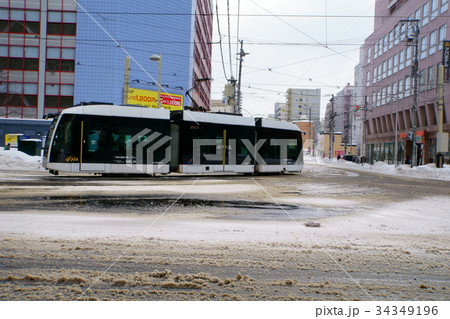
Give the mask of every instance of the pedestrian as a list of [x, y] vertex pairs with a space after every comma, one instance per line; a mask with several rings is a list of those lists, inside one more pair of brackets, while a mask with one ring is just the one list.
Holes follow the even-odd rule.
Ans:
[[411, 156], [408, 155], [406, 160], [405, 164], [411, 164]]

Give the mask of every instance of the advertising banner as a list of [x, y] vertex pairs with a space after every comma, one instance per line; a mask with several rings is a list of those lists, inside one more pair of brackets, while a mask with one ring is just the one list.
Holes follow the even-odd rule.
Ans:
[[[133, 88], [128, 88], [128, 103], [131, 105], [137, 105], [146, 106], [152, 108], [157, 108], [157, 98], [158, 94], [157, 91], [152, 91]], [[183, 95], [171, 94], [161, 92], [161, 103], [163, 108], [173, 110], [183, 110]]]

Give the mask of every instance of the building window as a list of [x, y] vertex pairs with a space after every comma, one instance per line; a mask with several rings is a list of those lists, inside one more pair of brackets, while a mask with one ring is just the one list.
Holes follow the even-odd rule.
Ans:
[[375, 43], [374, 48], [374, 54], [373, 58], [376, 59], [378, 56], [378, 43], [379, 42]]
[[367, 64], [369, 64], [371, 60], [371, 54], [372, 56], [371, 48], [370, 46], [367, 50]]
[[421, 19], [421, 8], [420, 8], [416, 10], [414, 15], [414, 19], [419, 20]]
[[392, 69], [393, 59], [392, 57], [388, 59], [387, 68], [387, 76], [391, 76], [392, 74]]
[[366, 76], [366, 87], [369, 87], [370, 85], [370, 71], [367, 71]]
[[397, 45], [399, 43], [400, 37], [400, 24], [397, 24], [394, 30], [394, 45]]
[[427, 48], [428, 40], [428, 36], [424, 36], [421, 40], [420, 45], [420, 58], [422, 59], [426, 58], [427, 54]]
[[403, 70], [405, 66], [405, 53], [403, 49], [401, 52], [400, 50], [399, 57], [399, 71]]
[[24, 86], [24, 94], [31, 95], [37, 95], [38, 91], [38, 84], [34, 83], [25, 83]]
[[382, 79], [385, 79], [387, 74], [387, 61], [384, 61], [382, 64]]
[[48, 109], [48, 107], [61, 108], [73, 106], [73, 97], [67, 96], [45, 96], [45, 105]]
[[37, 71], [39, 66], [38, 59], [18, 58], [12, 57], [8, 58], [6, 57], [4, 58], [0, 58], [0, 69], [18, 70], [22, 70]]
[[439, 28], [439, 50], [442, 50], [443, 46], [443, 42], [446, 38], [446, 25], [444, 25]]
[[390, 85], [386, 87], [386, 104], [387, 104], [391, 103], [392, 99], [393, 99], [391, 93], [391, 87]]
[[383, 52], [383, 38], [379, 40], [378, 51], [378, 56], [381, 56]]
[[380, 64], [378, 65], [377, 76], [377, 80], [378, 82], [381, 81], [382, 77], [382, 64]]
[[389, 33], [389, 49], [391, 49], [393, 47], [394, 43], [394, 30], [391, 30]]
[[67, 60], [51, 59], [47, 59], [46, 64], [46, 70], [52, 72], [73, 72], [74, 70], [74, 60]]
[[39, 22], [40, 20], [40, 11], [38, 10], [26, 10], [25, 13], [25, 19], [26, 21], [30, 21]]
[[441, 7], [440, 12], [441, 14], [448, 10], [448, 0], [441, 0]]
[[429, 44], [429, 55], [434, 54], [436, 51], [436, 39], [437, 31], [435, 30], [430, 33]]
[[405, 27], [407, 27], [406, 23], [401, 23], [400, 30], [400, 41], [405, 41], [406, 34], [407, 32], [407, 28]]
[[398, 99], [402, 99], [403, 97], [403, 80], [399, 80], [398, 83], [397, 91], [398, 93]]
[[426, 86], [426, 77], [425, 70], [423, 70], [419, 72], [419, 91], [421, 92], [425, 90]]
[[430, 12], [431, 10], [430, 16], [430, 20], [432, 20], [436, 18], [438, 14], [438, 0], [431, 0], [431, 5]]
[[377, 81], [377, 67], [374, 67], [373, 70], [373, 78], [372, 82], [374, 85]]
[[38, 47], [34, 47], [28, 46], [26, 47], [25, 48], [25, 57], [28, 58], [38, 58], [39, 56], [39, 49]]
[[76, 35], [76, 24], [74, 23], [59, 23], [49, 22], [47, 25], [47, 34], [52, 35]]
[[428, 24], [429, 20], [429, 4], [428, 2], [424, 4], [423, 9], [422, 26], [426, 26], [424, 25]]
[[383, 53], [387, 52], [389, 45], [389, 34], [386, 34], [383, 39]]
[[397, 54], [396, 53], [393, 57], [393, 74], [395, 74], [398, 70], [398, 65], [399, 61], [398, 59], [399, 55]]
[[407, 97], [410, 96], [411, 82], [411, 77], [409, 76], [407, 76], [405, 80], [405, 90], [404, 94], [406, 98]]
[[434, 65], [428, 68], [427, 85], [427, 89], [430, 90], [435, 88], [436, 74], [435, 70], [435, 66]]
[[392, 84], [391, 93], [392, 91], [392, 101], [394, 101], [394, 103], [397, 99], [397, 82], [396, 82]]
[[411, 65], [412, 61], [412, 52], [413, 48], [411, 47], [407, 47], [405, 53], [406, 51], [406, 59], [405, 66], [407, 67]]
[[30, 34], [34, 34], [39, 35], [40, 33], [40, 26], [39, 22], [15, 21], [17, 20], [11, 21], [1, 20], [0, 23], [0, 32], [13, 33]]

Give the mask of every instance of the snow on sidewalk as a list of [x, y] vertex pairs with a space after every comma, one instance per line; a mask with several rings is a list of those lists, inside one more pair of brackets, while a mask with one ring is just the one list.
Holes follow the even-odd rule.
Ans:
[[372, 165], [366, 163], [362, 164], [359, 164], [341, 159], [340, 160], [317, 157], [313, 157], [305, 155], [304, 158], [305, 165], [312, 164], [320, 165], [339, 168], [346, 168], [354, 170], [366, 171], [386, 175], [393, 175], [417, 178], [433, 179], [450, 181], [450, 165], [444, 165], [444, 168], [436, 168], [436, 164], [427, 164], [411, 168], [411, 165], [401, 165], [396, 168], [394, 164], [388, 164], [384, 162], [377, 162]]
[[[312, 164], [320, 165], [339, 168], [346, 168], [354, 170], [366, 171], [387, 175], [393, 175], [418, 178], [434, 179], [450, 181], [450, 165], [444, 165], [444, 168], [436, 168], [435, 164], [428, 164], [412, 168], [408, 165], [403, 165], [396, 167], [393, 165], [382, 162], [377, 162], [373, 165], [365, 163], [364, 165], [355, 163], [341, 159], [340, 160], [317, 157], [313, 157], [306, 155], [304, 157], [305, 165]], [[41, 165], [42, 159], [40, 156], [30, 156], [13, 148], [12, 150], [0, 150], [0, 170], [44, 170]]]
[[18, 151], [15, 148], [11, 150], [0, 150], [0, 169], [5, 170], [43, 170], [41, 163], [43, 159], [39, 156], [30, 156], [24, 152]]

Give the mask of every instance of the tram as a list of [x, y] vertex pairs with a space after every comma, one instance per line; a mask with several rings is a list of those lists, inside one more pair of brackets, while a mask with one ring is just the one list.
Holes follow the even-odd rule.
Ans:
[[239, 173], [256, 173], [301, 172], [303, 166], [302, 133], [298, 127], [291, 123], [259, 118], [252, 118], [228, 114], [185, 111], [173, 111], [134, 106], [123, 106], [103, 104], [73, 106], [62, 111], [54, 117], [45, 144], [42, 164], [49, 172], [58, 175], [59, 172], [82, 172], [100, 174], [167, 174], [173, 172], [189, 174], [230, 172]]

